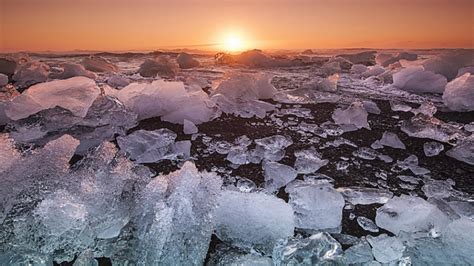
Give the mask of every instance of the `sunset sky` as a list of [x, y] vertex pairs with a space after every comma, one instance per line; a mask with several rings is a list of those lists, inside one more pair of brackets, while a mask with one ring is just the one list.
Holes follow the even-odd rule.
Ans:
[[0, 0], [0, 51], [30, 51], [105, 50], [114, 51], [167, 49], [176, 48], [221, 49], [221, 44], [232, 38], [237, 39], [241, 48], [284, 49], [369, 47], [374, 48], [413, 48], [474, 47], [474, 0], [273, 0], [131, 0]]

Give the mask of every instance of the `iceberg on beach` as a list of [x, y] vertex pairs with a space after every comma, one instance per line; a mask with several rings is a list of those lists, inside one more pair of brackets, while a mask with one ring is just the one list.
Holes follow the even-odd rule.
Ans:
[[443, 100], [446, 106], [450, 109], [454, 111], [465, 112], [470, 111], [474, 111], [474, 74], [467, 73], [448, 83], [445, 90], [443, 94]]
[[401, 70], [393, 75], [393, 86], [407, 91], [420, 94], [423, 93], [443, 93], [444, 90], [447, 83], [446, 77], [428, 70], [426, 70], [420, 66], [413, 66]]

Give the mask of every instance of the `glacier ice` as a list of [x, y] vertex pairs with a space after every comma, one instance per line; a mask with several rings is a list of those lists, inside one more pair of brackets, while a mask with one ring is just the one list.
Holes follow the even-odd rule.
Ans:
[[26, 88], [32, 85], [43, 82], [47, 81], [49, 73], [49, 66], [43, 63], [35, 61], [32, 61], [18, 67], [18, 68], [13, 76], [13, 80], [16, 82], [15, 85], [20, 88]]
[[441, 232], [449, 222], [449, 218], [434, 205], [431, 204], [421, 198], [414, 196], [401, 195], [400, 197], [395, 197], [391, 199], [383, 206], [377, 209], [375, 221], [378, 226], [395, 234], [399, 234], [400, 231], [409, 232], [427, 231], [434, 230]]
[[219, 244], [217, 247], [215, 252], [211, 255], [209, 260], [206, 265], [213, 266], [224, 266], [228, 265], [241, 266], [271, 266], [273, 265], [271, 257], [262, 256], [254, 252], [248, 253], [242, 251], [236, 248], [229, 247], [223, 244]]
[[278, 240], [293, 236], [294, 226], [295, 228], [293, 210], [290, 205], [278, 198], [261, 192], [249, 193], [245, 193], [233, 191], [223, 191], [218, 201], [219, 205], [215, 213], [216, 225], [216, 235], [223, 241], [237, 247], [245, 249], [254, 249], [265, 253], [270, 254]]
[[380, 108], [378, 107], [376, 103], [370, 100], [365, 100], [363, 101], [362, 101], [364, 109], [369, 113], [374, 114], [380, 114], [381, 112]]
[[377, 64], [382, 65], [380, 66], [386, 67], [399, 61], [402, 60], [412, 61], [417, 60], [418, 56], [417, 54], [406, 52], [401, 52], [396, 55], [395, 56], [390, 54], [379, 54], [377, 55], [376, 60]]
[[278, 135], [274, 135], [272, 136], [255, 140], [256, 147], [254, 152], [254, 156], [256, 156], [266, 160], [275, 161], [280, 161], [285, 155], [285, 149], [294, 143], [289, 137]]
[[357, 220], [358, 225], [363, 229], [367, 231], [373, 232], [375, 233], [379, 232], [379, 229], [375, 223], [371, 220], [366, 217], [362, 216], [358, 216], [356, 220]]
[[378, 262], [385, 263], [389, 263], [401, 259], [405, 250], [405, 246], [403, 245], [402, 241], [395, 237], [390, 237], [385, 234], [383, 234], [376, 237], [370, 236], [367, 237], [367, 241], [369, 242], [372, 247], [372, 252], [375, 258]]
[[362, 263], [360, 264], [367, 263], [368, 263], [374, 260], [374, 258], [372, 254], [372, 249], [367, 240], [363, 240], [359, 241], [354, 245], [345, 250], [344, 255], [345, 259], [348, 263], [355, 264]]
[[100, 92], [94, 80], [84, 77], [74, 77], [69, 79], [46, 82], [32, 86], [21, 95], [15, 98], [6, 110], [7, 116], [14, 120], [25, 118], [42, 110], [51, 108], [58, 106], [71, 111], [75, 116], [82, 117], [86, 116], [88, 110]]
[[423, 93], [443, 93], [444, 90], [447, 83], [446, 77], [443, 76], [424, 69], [423, 67], [419, 66], [413, 66], [401, 70], [393, 75], [393, 86], [411, 92], [420, 94]]
[[427, 157], [432, 157], [437, 155], [444, 150], [444, 145], [440, 143], [432, 141], [428, 142], [425, 142], [423, 146], [423, 148], [424, 152]]
[[273, 261], [273, 265], [279, 266], [284, 265], [324, 265], [341, 264], [344, 262], [343, 257], [343, 252], [341, 244], [336, 241], [332, 236], [325, 232], [321, 232], [312, 235], [306, 238], [299, 237], [295, 237], [279, 242], [275, 248], [272, 255]]
[[194, 134], [198, 133], [198, 129], [194, 123], [193, 122], [186, 119], [184, 119], [183, 124], [183, 133], [186, 134]]
[[446, 152], [446, 155], [451, 157], [455, 159], [466, 163], [472, 165], [474, 165], [474, 138], [470, 138], [466, 139], [457, 144], [456, 146]]
[[393, 193], [388, 190], [379, 189], [377, 188], [355, 187], [341, 187], [336, 189], [343, 195], [344, 199], [352, 204], [356, 205], [358, 204], [367, 205], [376, 203], [383, 204], [389, 201], [393, 197]]
[[183, 52], [178, 55], [176, 60], [179, 65], [180, 68], [182, 69], [186, 69], [198, 67], [200, 65], [199, 61], [193, 58], [193, 56], [187, 53], [186, 53]]
[[344, 125], [355, 126], [357, 129], [364, 128], [370, 129], [367, 119], [368, 114], [364, 107], [362, 103], [357, 101], [352, 103], [348, 108], [344, 109], [337, 109], [333, 112], [332, 117], [336, 124], [340, 125]]
[[474, 111], [474, 74], [467, 73], [453, 80], [446, 85], [446, 88], [443, 94], [443, 100], [446, 106], [450, 109], [454, 111], [466, 112], [469, 111]]
[[434, 117], [432, 117], [422, 114], [417, 114], [410, 119], [402, 122], [401, 126], [401, 130], [409, 136], [419, 138], [426, 138], [446, 143], [450, 143], [459, 139], [465, 138], [465, 134], [457, 127], [451, 124], [445, 122]]
[[178, 64], [171, 59], [167, 56], [160, 56], [154, 59], [146, 59], [140, 66], [138, 71], [141, 76], [146, 77], [156, 77], [157, 75], [162, 78], [174, 78], [178, 72]]
[[88, 70], [93, 72], [106, 73], [118, 72], [118, 67], [106, 59], [98, 56], [90, 56], [88, 57], [83, 59], [81, 63], [87, 71]]
[[289, 195], [289, 204], [292, 206], [295, 213], [296, 228], [319, 230], [336, 229], [341, 225], [342, 215], [342, 210], [344, 206], [344, 197], [328, 183], [323, 183], [321, 184], [298, 180], [288, 184], [285, 190]]
[[322, 167], [329, 163], [329, 160], [325, 159], [322, 159], [322, 155], [313, 148], [309, 149], [296, 151], [294, 155], [296, 158], [294, 167], [298, 173], [307, 174], [313, 173], [317, 171]]
[[73, 63], [64, 63], [62, 67], [62, 73], [52, 74], [49, 76], [54, 79], [67, 79], [78, 76], [81, 76], [93, 79], [97, 78], [95, 74], [87, 70], [81, 65]]
[[268, 161], [270, 162], [264, 162], [263, 165], [265, 181], [265, 187], [269, 192], [273, 192], [278, 191], [281, 187], [285, 186], [296, 178], [298, 172], [293, 168], [289, 166], [275, 162]]
[[449, 81], [455, 78], [457, 74], [459, 69], [465, 67], [474, 65], [474, 56], [472, 50], [461, 50], [457, 50], [449, 51], [435, 55], [423, 62], [423, 67], [427, 70], [440, 74], [446, 77]]

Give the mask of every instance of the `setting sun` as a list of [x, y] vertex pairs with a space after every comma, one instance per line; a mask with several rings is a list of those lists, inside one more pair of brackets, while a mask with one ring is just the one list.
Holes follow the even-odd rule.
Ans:
[[244, 45], [242, 40], [239, 36], [235, 35], [231, 35], [226, 37], [224, 44], [224, 49], [227, 51], [232, 52], [241, 51], [244, 49]]

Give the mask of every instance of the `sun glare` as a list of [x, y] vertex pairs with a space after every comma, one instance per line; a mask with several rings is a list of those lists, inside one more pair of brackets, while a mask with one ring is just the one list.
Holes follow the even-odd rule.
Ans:
[[225, 39], [224, 46], [225, 50], [232, 52], [242, 51], [244, 49], [244, 45], [242, 40], [239, 36], [235, 35], [230, 35]]

